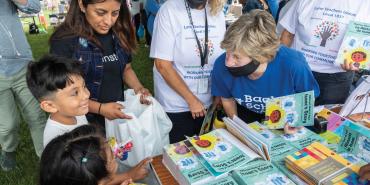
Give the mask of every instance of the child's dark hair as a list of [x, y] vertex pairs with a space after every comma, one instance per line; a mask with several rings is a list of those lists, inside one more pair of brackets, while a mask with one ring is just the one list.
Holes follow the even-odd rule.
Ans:
[[106, 166], [107, 158], [105, 151], [106, 144], [102, 133], [98, 128], [91, 125], [85, 125], [77, 128], [68, 133], [66, 133], [53, 139], [46, 147], [42, 153], [40, 165], [40, 177], [39, 179], [40, 185], [97, 185], [99, 181], [109, 176], [109, 173]]
[[43, 57], [37, 62], [32, 62], [28, 65], [28, 69], [26, 77], [27, 77], [27, 83], [28, 87], [33, 95], [39, 100], [43, 98], [48, 96], [59, 89], [65, 88], [68, 84], [73, 83], [70, 77], [74, 75], [83, 77], [83, 74], [81, 70], [79, 62], [68, 58], [50, 55], [47, 55]]

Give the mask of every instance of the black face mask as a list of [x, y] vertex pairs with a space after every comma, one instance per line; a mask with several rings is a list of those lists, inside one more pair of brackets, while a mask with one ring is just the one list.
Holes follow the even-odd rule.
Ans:
[[234, 76], [238, 77], [243, 76], [247, 76], [251, 74], [256, 71], [260, 63], [254, 60], [251, 61], [251, 62], [243, 66], [237, 67], [227, 67], [228, 71]]
[[206, 5], [207, 1], [208, 0], [187, 0], [187, 2], [190, 8], [195, 9], [200, 8], [198, 7], [202, 6]]

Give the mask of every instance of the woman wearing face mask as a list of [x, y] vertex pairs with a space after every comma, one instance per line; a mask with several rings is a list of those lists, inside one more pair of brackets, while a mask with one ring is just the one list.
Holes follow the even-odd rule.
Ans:
[[98, 123], [104, 127], [104, 117], [108, 119], [130, 119], [130, 117], [122, 112], [122, 105], [114, 102], [123, 100], [124, 83], [130, 88], [134, 89], [136, 93], [141, 93], [143, 102], [145, 102], [145, 96], [150, 95], [149, 91], [141, 84], [132, 68], [130, 63], [132, 59], [131, 55], [134, 51], [136, 47], [135, 33], [131, 22], [130, 13], [125, 1], [117, 0], [73, 0], [70, 5], [70, 8], [65, 20], [56, 30], [51, 37], [50, 42], [50, 52], [54, 54], [76, 59], [80, 61], [84, 72], [86, 85], [91, 93], [89, 104], [89, 113], [87, 117], [90, 122]]
[[260, 10], [254, 10], [249, 13], [241, 16], [238, 20], [229, 27], [220, 46], [227, 51], [216, 60], [212, 74], [212, 95], [221, 97], [222, 104], [228, 116], [232, 117], [236, 115], [246, 122], [260, 121], [264, 119], [265, 103], [270, 98], [282, 96], [307, 91], [314, 90], [315, 97], [319, 95], [319, 91], [318, 86], [304, 57], [301, 53], [281, 45], [279, 45], [279, 38], [276, 33], [276, 26], [273, 18], [268, 12]]
[[184, 135], [190, 136], [198, 134], [207, 108], [211, 105], [212, 101], [210, 90], [210, 74], [212, 70], [215, 59], [223, 52], [219, 45], [223, 37], [225, 30], [225, 20], [224, 15], [221, 11], [223, 7], [223, 0], [167, 0], [161, 7], [155, 19], [150, 56], [155, 59], [154, 74], [154, 86], [156, 98], [164, 108], [173, 124], [173, 127], [170, 133], [170, 142], [173, 143], [185, 139]]

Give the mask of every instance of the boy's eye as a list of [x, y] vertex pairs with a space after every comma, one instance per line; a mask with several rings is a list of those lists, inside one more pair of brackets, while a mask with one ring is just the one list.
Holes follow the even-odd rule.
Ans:
[[72, 96], [77, 96], [78, 95], [78, 91], [76, 90], [77, 91], [73, 91]]

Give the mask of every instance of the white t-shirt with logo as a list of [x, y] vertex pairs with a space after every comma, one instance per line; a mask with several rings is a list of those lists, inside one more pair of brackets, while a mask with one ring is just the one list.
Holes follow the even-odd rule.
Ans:
[[280, 21], [279, 24], [285, 28], [286, 30], [295, 35], [292, 45], [293, 48], [303, 52], [312, 70], [313, 71], [323, 73], [332, 73], [343, 72], [340, 66], [335, 65], [335, 61], [336, 57], [349, 23], [351, 20], [355, 20], [369, 22], [370, 18], [368, 12], [370, 12], [370, 0], [296, 0]]
[[[151, 46], [150, 57], [174, 62], [173, 67], [184, 81], [193, 94], [197, 96], [207, 108], [212, 103], [210, 89], [211, 85], [210, 74], [213, 68], [214, 61], [224, 52], [220, 47], [226, 28], [224, 14], [221, 12], [215, 16], [211, 16], [210, 11], [210, 6], [206, 6], [208, 21], [208, 63], [201, 67], [201, 60], [197, 43], [188, 16], [184, 0], [167, 0], [161, 7], [155, 19]], [[182, 112], [189, 111], [189, 107], [185, 100], [170, 87], [168, 85], [154, 65], [153, 71], [154, 75], [154, 89], [157, 100], [160, 102], [166, 112]], [[205, 27], [205, 16], [204, 9], [200, 10], [190, 9], [194, 27], [201, 45], [204, 49]]]
[[53, 120], [49, 117], [46, 123], [43, 136], [43, 144], [45, 148], [46, 146], [50, 141], [58, 136], [71, 131], [76, 128], [83, 125], [87, 125], [88, 123], [88, 122], [85, 115], [81, 116], [76, 116], [76, 121], [78, 122], [74, 125], [66, 125]]

